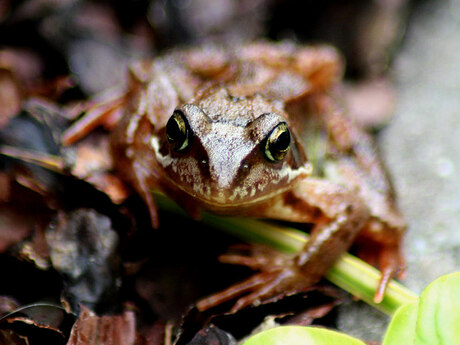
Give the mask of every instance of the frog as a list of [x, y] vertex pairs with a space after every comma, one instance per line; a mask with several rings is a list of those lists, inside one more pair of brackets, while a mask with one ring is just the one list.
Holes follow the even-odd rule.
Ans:
[[139, 61], [130, 66], [128, 86], [121, 102], [123, 113], [111, 136], [111, 145], [115, 168], [123, 179], [138, 193], [146, 204], [153, 228], [160, 226], [153, 191], [157, 190], [174, 200], [194, 218], [199, 219], [203, 211], [226, 216], [241, 216], [277, 220], [303, 224], [311, 230], [310, 238], [298, 255], [260, 254], [245, 257], [235, 256], [233, 261], [258, 270], [253, 276], [199, 302], [198, 308], [205, 310], [231, 299], [237, 299], [232, 311], [257, 304], [283, 294], [303, 291], [318, 282], [341, 255], [353, 245], [364, 259], [380, 268], [382, 273], [375, 300], [381, 302], [387, 283], [405, 269], [401, 243], [406, 224], [397, 206], [394, 191], [372, 135], [358, 125], [346, 111], [340, 98], [344, 69], [344, 59], [335, 48], [325, 45], [304, 45], [286, 41], [278, 42], [259, 41], [240, 45], [206, 45], [172, 50], [150, 61]]

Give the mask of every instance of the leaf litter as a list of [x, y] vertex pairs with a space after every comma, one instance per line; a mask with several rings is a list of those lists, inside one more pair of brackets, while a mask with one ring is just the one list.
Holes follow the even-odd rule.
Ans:
[[[0, 266], [9, 268], [2, 272], [0, 288], [0, 343], [11, 344], [137, 344], [234, 344], [270, 319], [278, 323], [307, 325], [317, 323], [334, 326], [334, 309], [344, 296], [324, 286], [232, 314], [226, 304], [212, 311], [200, 312], [192, 306], [200, 298], [220, 289], [250, 273], [244, 268], [218, 264], [217, 259], [235, 240], [189, 220], [163, 213], [161, 229], [157, 232], [150, 228], [144, 205], [112, 170], [108, 133], [119, 114], [112, 114], [107, 119], [105, 128], [92, 127], [92, 132], [83, 138], [74, 138], [72, 145], [63, 146], [72, 121], [79, 118], [94, 105], [94, 94], [124, 82], [124, 66], [134, 59], [152, 57], [163, 50], [180, 44], [224, 40], [238, 42], [263, 37], [274, 37], [290, 30], [303, 40], [315, 31], [310, 27], [302, 29], [292, 26], [297, 10], [292, 1], [259, 0], [249, 3], [238, 1], [232, 6], [224, 0], [214, 9], [220, 24], [201, 14], [208, 1], [192, 1], [192, 6], [174, 7], [174, 1], [105, 2], [98, 4], [85, 0], [57, 2], [50, 0], [29, 0], [19, 2], [5, 1], [0, 6], [0, 164]], [[393, 100], [392, 89], [374, 71], [383, 69], [383, 63], [349, 56], [350, 70], [358, 76], [366, 76], [377, 91], [371, 94], [385, 106], [363, 116], [363, 123], [372, 126], [387, 116]], [[327, 9], [318, 6], [312, 13], [318, 22], [317, 33], [339, 6], [331, 1]], [[350, 104], [358, 108], [367, 101], [367, 94], [348, 91]], [[350, 43], [338, 40], [333, 42], [348, 54]], [[349, 5], [360, 9], [355, 16], [360, 17], [367, 13], [356, 0]], [[398, 16], [403, 12], [405, 1], [389, 11]], [[383, 56], [387, 47], [372, 47], [374, 56]], [[371, 38], [359, 37], [354, 40], [364, 47]], [[389, 45], [397, 39], [395, 35], [386, 40]], [[271, 28], [265, 22], [271, 15]], [[379, 25], [393, 25], [380, 20]]]

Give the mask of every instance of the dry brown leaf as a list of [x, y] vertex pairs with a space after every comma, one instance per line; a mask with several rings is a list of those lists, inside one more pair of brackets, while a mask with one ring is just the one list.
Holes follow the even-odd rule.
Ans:
[[8, 123], [9, 119], [18, 114], [21, 108], [22, 96], [22, 92], [18, 81], [12, 72], [6, 69], [0, 67], [0, 128], [2, 128]]
[[33, 230], [33, 221], [30, 216], [28, 216], [17, 210], [12, 208], [5, 205], [1, 205], [0, 212], [0, 253], [2, 253], [8, 249], [8, 248], [26, 238]]
[[82, 306], [80, 316], [73, 326], [69, 340], [67, 345], [134, 345], [136, 340], [135, 323], [135, 316], [133, 311], [125, 311], [122, 315], [104, 316], [98, 316], [96, 315], [88, 309]]

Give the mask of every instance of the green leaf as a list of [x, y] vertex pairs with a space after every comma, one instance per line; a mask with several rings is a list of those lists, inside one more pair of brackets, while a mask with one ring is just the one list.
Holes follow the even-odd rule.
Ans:
[[408, 304], [398, 309], [390, 323], [384, 338], [383, 345], [434, 345], [460, 344], [460, 272], [444, 276], [436, 280], [425, 289], [417, 301]]
[[323, 328], [295, 326], [281, 326], [264, 331], [253, 336], [243, 343], [243, 345], [340, 345], [366, 345], [362, 341], [341, 333]]

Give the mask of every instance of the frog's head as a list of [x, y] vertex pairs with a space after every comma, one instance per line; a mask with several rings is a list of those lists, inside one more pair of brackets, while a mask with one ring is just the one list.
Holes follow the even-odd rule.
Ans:
[[214, 88], [203, 93], [192, 102], [183, 105], [175, 110], [158, 138], [152, 139], [152, 145], [156, 150], [158, 160], [165, 170], [170, 182], [180, 189], [205, 203], [220, 207], [246, 205], [262, 201], [289, 189], [295, 180], [308, 176], [311, 170], [304, 153], [293, 133], [283, 112], [278, 106], [259, 95], [243, 98], [231, 96], [225, 88]]

